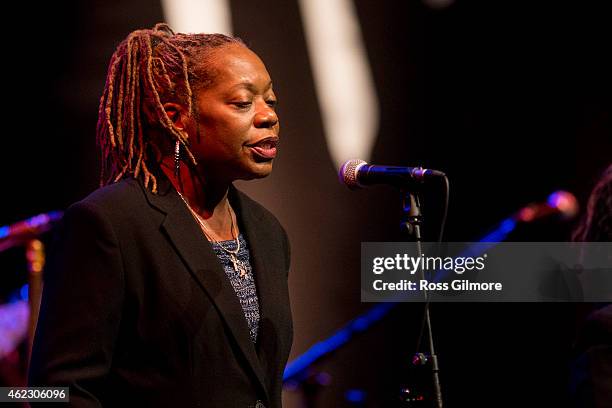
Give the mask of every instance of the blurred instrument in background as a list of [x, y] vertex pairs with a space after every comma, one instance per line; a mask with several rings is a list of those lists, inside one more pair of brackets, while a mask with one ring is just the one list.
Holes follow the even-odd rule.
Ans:
[[[41, 235], [50, 230], [61, 218], [63, 214], [60, 210], [37, 215], [10, 225], [0, 227], [0, 252], [16, 247], [24, 247], [28, 273], [28, 283], [22, 286], [15, 294], [10, 296], [5, 304], [0, 304], [0, 382], [10, 386], [24, 386], [41, 299], [43, 284], [42, 273], [45, 261], [44, 243], [39, 239]], [[21, 345], [27, 341], [27, 348], [20, 349]]]

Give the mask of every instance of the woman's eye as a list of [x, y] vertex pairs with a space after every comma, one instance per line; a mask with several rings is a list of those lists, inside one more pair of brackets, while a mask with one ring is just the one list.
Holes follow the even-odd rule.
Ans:
[[278, 101], [274, 99], [271, 99], [266, 101], [267, 105], [273, 108], [277, 106], [278, 102]]
[[250, 107], [252, 103], [249, 101], [239, 101], [237, 102], [232, 102], [234, 103], [232, 104], [241, 109], [245, 109], [250, 108]]

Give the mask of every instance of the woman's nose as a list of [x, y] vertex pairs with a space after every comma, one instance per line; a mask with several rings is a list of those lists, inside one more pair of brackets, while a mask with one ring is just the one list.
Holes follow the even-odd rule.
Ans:
[[256, 113], [254, 120], [255, 127], [272, 127], [277, 124], [279, 120], [277, 115], [273, 107], [269, 106], [268, 104], [264, 102], [260, 106]]

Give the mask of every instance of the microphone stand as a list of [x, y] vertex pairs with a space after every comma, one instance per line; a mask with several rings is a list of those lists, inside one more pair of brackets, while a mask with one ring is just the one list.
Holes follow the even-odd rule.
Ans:
[[[420, 259], [422, 255], [422, 245], [421, 226], [423, 222], [420, 199], [418, 192], [413, 192], [406, 189], [402, 189], [402, 209], [404, 222], [402, 224], [408, 234], [414, 238], [417, 250], [417, 255]], [[429, 356], [423, 353], [417, 352], [412, 363], [423, 365], [430, 361], [432, 369], [432, 377], [435, 396], [436, 408], [442, 408], [443, 406], [441, 387], [439, 379], [439, 369], [437, 357], [434, 346], [429, 307], [428, 293], [424, 291], [425, 302], [424, 307], [424, 323], [426, 327], [429, 346]], [[424, 273], [421, 264], [418, 269], [418, 275], [420, 279], [424, 279]]]

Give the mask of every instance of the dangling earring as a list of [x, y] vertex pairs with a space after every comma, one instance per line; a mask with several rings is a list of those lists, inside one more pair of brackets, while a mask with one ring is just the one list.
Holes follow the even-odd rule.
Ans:
[[175, 162], [175, 174], [177, 177], [179, 176], [180, 168], [181, 143], [177, 139], [175, 146], [174, 158]]

